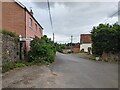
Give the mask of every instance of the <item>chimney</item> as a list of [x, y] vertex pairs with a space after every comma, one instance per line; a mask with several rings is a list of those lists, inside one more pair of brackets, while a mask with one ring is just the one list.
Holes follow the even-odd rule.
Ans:
[[33, 16], [32, 6], [31, 8], [30, 6], [30, 14]]

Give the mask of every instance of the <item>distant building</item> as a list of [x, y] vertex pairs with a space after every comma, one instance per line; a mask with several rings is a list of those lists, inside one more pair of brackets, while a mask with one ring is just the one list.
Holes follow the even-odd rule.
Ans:
[[90, 50], [91, 53], [92, 45], [91, 34], [81, 34], [80, 39], [80, 51], [89, 52], [88, 50]]
[[79, 53], [80, 51], [80, 43], [75, 43], [72, 48], [73, 53]]
[[72, 46], [71, 43], [67, 43], [69, 44], [65, 45], [65, 49], [62, 51], [65, 53], [71, 52], [72, 53], [79, 53], [80, 51], [80, 43], [72, 43]]
[[[10, 0], [13, 2], [2, 2], [2, 28], [9, 31], [14, 32], [18, 35], [20, 35], [24, 38], [34, 38], [36, 36], [40, 38], [42, 37], [43, 33], [43, 29], [42, 27], [36, 19], [34, 18], [32, 8], [29, 12], [28, 9], [26, 7], [19, 2], [17, 2], [13, 0]], [[24, 44], [24, 49], [28, 51], [30, 48], [30, 41], [26, 41]]]

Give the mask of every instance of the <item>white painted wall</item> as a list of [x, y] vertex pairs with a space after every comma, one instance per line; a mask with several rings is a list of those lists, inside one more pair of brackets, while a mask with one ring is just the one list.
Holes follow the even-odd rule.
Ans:
[[91, 43], [87, 44], [80, 44], [80, 52], [83, 48], [85, 52], [88, 52], [88, 47], [91, 47], [92, 49], [92, 44]]

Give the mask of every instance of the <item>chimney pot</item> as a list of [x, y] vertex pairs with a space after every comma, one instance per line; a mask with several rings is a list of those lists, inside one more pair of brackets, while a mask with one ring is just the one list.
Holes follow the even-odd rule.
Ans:
[[31, 7], [30, 8], [30, 14], [33, 15], [33, 11]]

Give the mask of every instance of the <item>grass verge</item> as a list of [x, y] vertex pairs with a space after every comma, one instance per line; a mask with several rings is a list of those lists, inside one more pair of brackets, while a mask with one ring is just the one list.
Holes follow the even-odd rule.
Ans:
[[31, 62], [23, 61], [19, 61], [17, 62], [10, 62], [2, 65], [2, 73], [4, 73], [8, 71], [12, 70], [16, 68], [20, 68], [28, 66], [37, 65], [39, 66], [46, 65], [45, 63], [41, 63]]
[[95, 56], [87, 53], [77, 53], [76, 55], [81, 58], [93, 60], [97, 60], [95, 59], [96, 57]]
[[18, 62], [10, 62], [2, 65], [2, 73], [4, 73], [8, 71], [12, 70], [16, 68], [22, 68], [20, 67], [30, 66], [34, 64], [35, 63], [29, 63], [24, 61], [20, 61]]
[[[91, 60], [97, 61], [95, 55], [93, 55], [86, 53], [76, 53], [78, 54], [74, 54], [81, 58], [87, 59]], [[101, 60], [101, 57], [100, 60], [98, 60], [99, 61], [101, 61], [113, 64], [118, 64], [118, 61], [113, 60], [113, 61], [108, 60], [110, 61]]]

